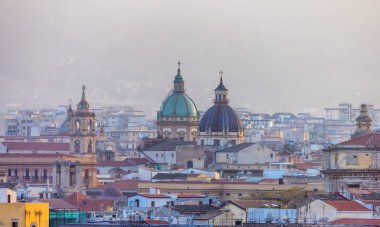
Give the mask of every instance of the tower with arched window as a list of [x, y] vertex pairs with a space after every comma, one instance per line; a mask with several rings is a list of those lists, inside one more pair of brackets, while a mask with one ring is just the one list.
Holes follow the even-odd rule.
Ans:
[[95, 114], [89, 110], [89, 104], [86, 100], [85, 95], [85, 85], [82, 88], [82, 97], [80, 101], [77, 106], [77, 110], [73, 114], [71, 118], [70, 141], [70, 150], [72, 154], [79, 156], [91, 156], [95, 155], [96, 134], [95, 127]]

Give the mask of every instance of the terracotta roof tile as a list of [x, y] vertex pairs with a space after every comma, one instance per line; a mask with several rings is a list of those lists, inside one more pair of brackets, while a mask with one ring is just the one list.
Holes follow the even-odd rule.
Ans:
[[324, 202], [335, 208], [339, 211], [370, 211], [369, 209], [354, 201], [340, 200], [326, 200], [322, 201]]
[[138, 181], [134, 180], [120, 180], [122, 181], [118, 181], [108, 184], [101, 185], [93, 188], [88, 189], [91, 190], [104, 190], [110, 187], [113, 187], [121, 191], [136, 191], [137, 193], [138, 187]]
[[69, 203], [75, 206], [79, 207], [79, 204], [84, 200], [89, 198], [85, 195], [79, 192], [75, 192], [69, 195], [62, 199]]
[[352, 139], [338, 144], [338, 146], [351, 145], [360, 145], [365, 146], [376, 147], [380, 146], [380, 133], [374, 133], [376, 132], [365, 135], [353, 138]]
[[73, 210], [77, 210], [79, 209], [75, 206], [62, 199], [39, 199], [35, 201], [37, 201], [43, 203], [49, 203], [49, 209], [58, 209]]
[[357, 226], [368, 225], [376, 225], [376, 226], [380, 225], [380, 219], [363, 219], [345, 218], [341, 218], [343, 219], [339, 219], [329, 222], [329, 224], [347, 225], [353, 225]]
[[169, 223], [170, 222], [160, 220], [156, 220], [148, 219], [144, 221], [146, 224], [155, 225], [168, 225]]
[[183, 193], [179, 194], [177, 194], [177, 198], [204, 198], [205, 196], [206, 195], [199, 194]]
[[113, 206], [114, 200], [110, 199], [84, 199], [79, 205], [79, 209], [83, 211], [104, 211], [109, 209], [109, 208], [113, 209]]
[[22, 151], [26, 150], [37, 151], [69, 151], [70, 149], [70, 144], [68, 143], [54, 143], [36, 142], [2, 142], [3, 145], [7, 147], [10, 151]]

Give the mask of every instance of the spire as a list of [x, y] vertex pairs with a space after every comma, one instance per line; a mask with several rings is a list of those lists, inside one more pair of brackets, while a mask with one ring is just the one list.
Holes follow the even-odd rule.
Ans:
[[175, 76], [175, 80], [173, 81], [174, 85], [174, 93], [183, 93], [185, 92], [184, 87], [184, 82], [183, 78], [181, 74], [181, 70], [180, 67], [181, 63], [179, 60], [178, 62], [177, 65], [178, 63], [177, 75]]
[[74, 114], [73, 109], [72, 111], [72, 106], [71, 105], [72, 101], [73, 100], [69, 99], [69, 106], [67, 112], [67, 117], [69, 118], [73, 116]]
[[84, 84], [82, 87], [82, 97], [80, 102], [78, 103], [77, 108], [79, 110], [88, 110], [89, 108], [89, 104], [86, 100], [85, 95], [85, 90], [86, 88]]

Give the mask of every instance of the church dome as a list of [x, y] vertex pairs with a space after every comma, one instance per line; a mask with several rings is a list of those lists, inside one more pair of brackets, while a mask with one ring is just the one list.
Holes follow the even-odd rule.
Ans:
[[[222, 133], [235, 132], [239, 133], [243, 132], [243, 128], [242, 123], [235, 111], [229, 106], [228, 89], [224, 85], [222, 76], [221, 76], [219, 84], [215, 90], [214, 106], [210, 107], [207, 111], [202, 118], [199, 125], [199, 131], [207, 133], [217, 132]], [[221, 70], [220, 75], [224, 74]]]
[[243, 129], [242, 123], [239, 118], [235, 112], [230, 106], [226, 105], [215, 105], [209, 108], [202, 118], [200, 122], [199, 129], [200, 132], [238, 132], [240, 133]]
[[198, 112], [196, 106], [194, 102], [185, 92], [184, 86], [185, 82], [181, 74], [180, 66], [180, 62], [178, 62], [178, 67], [177, 74], [173, 82], [174, 88], [172, 94], [165, 99], [158, 113], [158, 117], [198, 117]]
[[198, 116], [198, 112], [194, 102], [193, 101], [188, 95], [179, 93], [174, 93], [168, 97], [163, 103], [160, 109], [160, 115], [163, 117], [196, 117]]

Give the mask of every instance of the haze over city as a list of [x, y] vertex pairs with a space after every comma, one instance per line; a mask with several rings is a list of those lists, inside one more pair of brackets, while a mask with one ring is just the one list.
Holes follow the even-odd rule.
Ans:
[[173, 1], [114, 1], [110, 2], [100, 1], [2, 1], [0, 9], [0, 105], [3, 109], [22, 108], [47, 108], [68, 103], [70, 98], [77, 104], [82, 84], [87, 85], [87, 98], [95, 107], [124, 104], [138, 107], [153, 117], [171, 88], [177, 68], [176, 61], [181, 60], [182, 74], [186, 82], [185, 88], [200, 110], [205, 110], [212, 105], [213, 91], [219, 83], [219, 71], [223, 68], [225, 85], [230, 91], [231, 106], [236, 107], [245, 107], [255, 112], [273, 113], [278, 111], [307, 112], [317, 115], [323, 113], [323, 108], [343, 102], [353, 103], [357, 108], [362, 101], [379, 105], [378, 85], [380, 81], [378, 60], [380, 56], [379, 32], [380, 22], [378, 12], [380, 1], [233, 1]]

